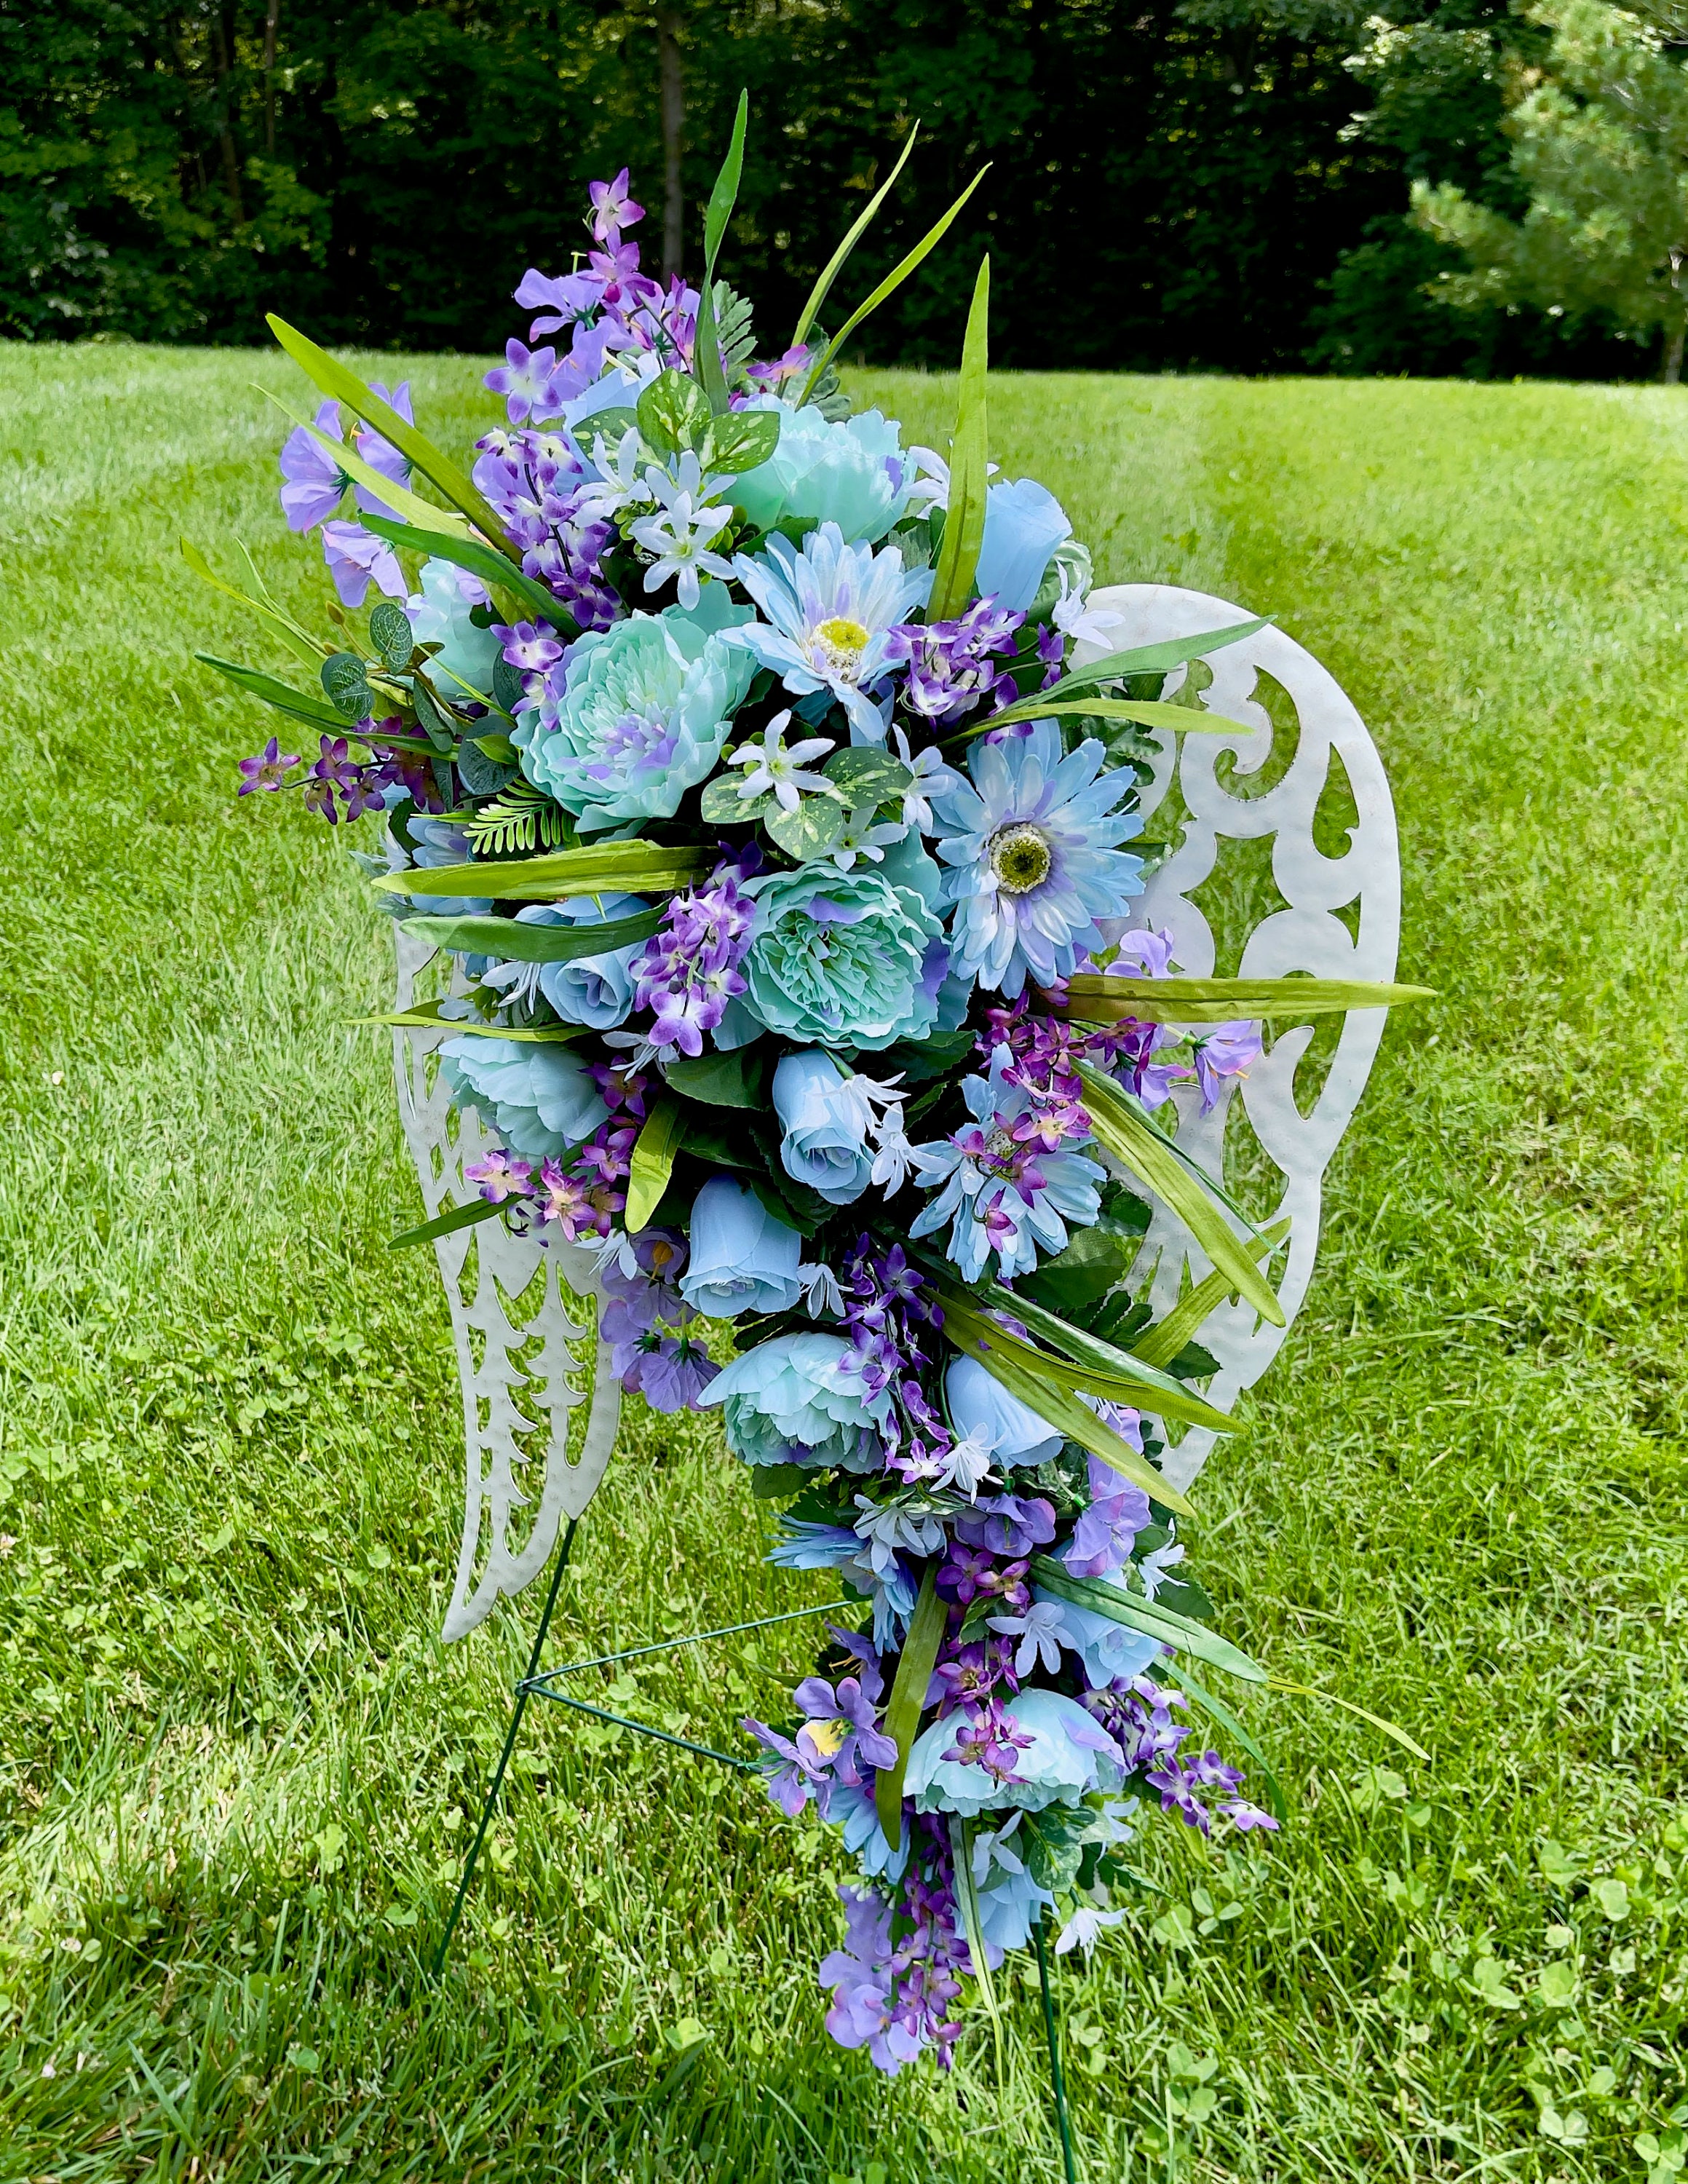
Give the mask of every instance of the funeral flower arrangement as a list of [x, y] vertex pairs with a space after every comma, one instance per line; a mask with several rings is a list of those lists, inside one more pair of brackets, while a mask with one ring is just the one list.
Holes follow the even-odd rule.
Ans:
[[[1194, 1724], [1196, 1708], [1254, 1748], [1193, 1670], [1262, 1673], [1216, 1632], [1177, 1529], [1188, 1505], [1156, 1465], [1169, 1430], [1228, 1423], [1199, 1390], [1214, 1362], [1190, 1338], [1228, 1295], [1282, 1322], [1265, 1268], [1273, 1247], [1178, 1147], [1174, 1092], [1210, 1108], [1261, 1053], [1259, 1019], [1392, 998], [1384, 989], [1179, 978], [1168, 937], [1133, 921], [1145, 861], [1130, 848], [1156, 735], [1238, 727], [1201, 709], [1199, 657], [1258, 624], [1134, 652], [1110, 649], [1117, 619], [1090, 601], [1091, 561], [1053, 495], [1033, 479], [991, 478], [985, 442], [986, 266], [968, 320], [954, 438], [942, 457], [850, 401], [833, 366], [839, 343], [960, 209], [828, 340], [816, 325], [858, 222], [779, 355], [760, 361], [748, 303], [714, 276], [742, 153], [742, 111], [694, 287], [642, 271], [627, 175], [592, 187], [589, 245], [564, 274], [528, 273], [515, 297], [534, 316], [486, 384], [503, 401], [465, 471], [417, 431], [406, 387], [369, 387], [287, 326], [271, 324], [325, 398], [281, 448], [281, 504], [294, 530], [319, 537], [337, 594], [326, 636], [249, 599], [315, 687], [200, 655], [316, 739], [314, 755], [268, 746], [242, 766], [241, 794], [296, 790], [331, 826], [377, 814], [379, 848], [357, 851], [381, 904], [456, 975], [398, 1020], [446, 1031], [438, 1067], [499, 1143], [471, 1174], [482, 1196], [416, 1234], [486, 1217], [592, 1245], [614, 1369], [659, 1410], [709, 1407], [780, 1519], [775, 1563], [835, 1572], [869, 1611], [796, 1690], [791, 1724], [751, 1723], [782, 1810], [816, 1806], [858, 1864], [844, 1947], [822, 1964], [833, 2036], [889, 2071], [954, 2042], [962, 1981], [980, 1981], [1050, 1914], [1067, 1949], [1118, 1920], [1131, 1841], [1157, 1810], [1202, 1830], [1277, 1826]], [[1156, 1325], [1133, 1275], [1156, 1198], [1180, 1214], [1215, 1271]], [[704, 1343], [703, 1321], [732, 1322], [738, 1355], [721, 1368]]]

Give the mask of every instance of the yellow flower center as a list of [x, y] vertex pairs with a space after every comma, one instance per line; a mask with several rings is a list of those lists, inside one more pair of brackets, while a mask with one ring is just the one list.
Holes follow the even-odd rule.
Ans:
[[829, 1759], [838, 1752], [850, 1733], [850, 1724], [842, 1717], [827, 1721], [811, 1721], [808, 1725], [811, 1740], [820, 1756]]
[[1011, 894], [1024, 894], [1041, 885], [1049, 876], [1053, 861], [1049, 841], [1040, 829], [1027, 822], [1004, 827], [991, 838], [988, 850], [990, 863], [1001, 890]]
[[853, 677], [869, 641], [869, 632], [861, 624], [845, 617], [833, 616], [816, 626], [814, 637], [826, 662], [834, 673]]

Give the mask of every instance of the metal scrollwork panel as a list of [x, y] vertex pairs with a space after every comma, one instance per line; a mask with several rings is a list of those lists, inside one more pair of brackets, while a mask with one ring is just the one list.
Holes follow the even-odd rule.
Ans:
[[[1186, 976], [1290, 974], [1390, 983], [1396, 975], [1400, 929], [1400, 859], [1392, 801], [1379, 757], [1355, 707], [1329, 671], [1281, 629], [1267, 627], [1207, 657], [1212, 682], [1201, 694], [1206, 709], [1246, 724], [1252, 734], [1156, 734], [1162, 752], [1141, 801], [1148, 830], [1175, 788], [1184, 810], [1176, 849], [1151, 876], [1132, 922], [1174, 933], [1178, 966]], [[1277, 1295], [1290, 1322], [1306, 1295], [1318, 1251], [1323, 1175], [1362, 1095], [1383, 1034], [1386, 1010], [1348, 1013], [1316, 1095], [1308, 1066], [1297, 1099], [1297, 1072], [1315, 1039], [1312, 1026], [1286, 1030], [1206, 1117], [1194, 1091], [1178, 1094], [1178, 1143], [1212, 1175], [1256, 1162], [1240, 1162], [1234, 1100], [1282, 1184], [1273, 1220], [1287, 1215], [1292, 1224]], [[1253, 620], [1244, 609], [1208, 595], [1165, 586], [1129, 585], [1097, 591], [1094, 602], [1123, 617], [1106, 649], [1125, 649]], [[1270, 843], [1272, 883], [1282, 904], [1254, 923], [1234, 963], [1216, 963], [1216, 936], [1201, 890], [1214, 876], [1227, 841]], [[1213, 1312], [1196, 1338], [1219, 1362], [1209, 1395], [1223, 1409], [1266, 1371], [1286, 1334], [1234, 1302]], [[1152, 1299], [1157, 1316], [1177, 1301], [1187, 1263], [1193, 1280], [1209, 1272], [1209, 1262], [1176, 1217], [1157, 1206], [1139, 1266], [1156, 1268]], [[1344, 851], [1328, 855], [1314, 836], [1322, 798], [1345, 788], [1353, 807]], [[1183, 1487], [1201, 1470], [1215, 1436], [1192, 1428], [1166, 1458], [1169, 1474]], [[1293, 704], [1296, 729], [1276, 728], [1259, 695], [1261, 677], [1272, 677]], [[1250, 780], [1264, 776], [1268, 785], [1251, 794]]]
[[[477, 1626], [501, 1598], [520, 1592], [549, 1562], [563, 1519], [580, 1517], [599, 1485], [616, 1442], [621, 1392], [597, 1330], [594, 1261], [588, 1251], [565, 1240], [515, 1236], [496, 1218], [440, 1236], [433, 1244], [450, 1310], [465, 1414], [465, 1491], [463, 1537], [443, 1637], [454, 1641]], [[472, 1111], [452, 1111], [446, 1085], [429, 1058], [444, 1034], [398, 1028], [393, 1058], [399, 1112], [430, 1219], [476, 1195], [462, 1173], [493, 1143]], [[398, 1009], [410, 1006], [417, 975], [433, 951], [396, 929]], [[571, 1461], [572, 1413], [588, 1405], [577, 1451]], [[543, 1466], [537, 1502], [529, 1490]], [[531, 1512], [522, 1529], [516, 1512]]]

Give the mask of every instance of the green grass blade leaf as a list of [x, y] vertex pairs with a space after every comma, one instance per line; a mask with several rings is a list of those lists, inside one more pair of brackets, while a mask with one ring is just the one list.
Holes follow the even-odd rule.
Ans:
[[344, 1020], [349, 1025], [358, 1027], [379, 1026], [439, 1031], [450, 1034], [487, 1036], [523, 1043], [567, 1043], [588, 1036], [588, 1027], [554, 1026], [521, 1028], [442, 1017], [436, 1004], [423, 1004], [411, 1009]]
[[409, 869], [385, 876], [372, 883], [378, 891], [411, 896], [423, 894], [483, 896], [492, 886], [496, 900], [553, 902], [573, 895], [618, 892], [657, 894], [670, 892], [706, 871], [715, 861], [714, 850], [625, 842], [580, 847], [528, 858]]
[[577, 628], [571, 616], [544, 586], [529, 577], [503, 555], [479, 542], [465, 538], [458, 532], [443, 533], [369, 515], [360, 515], [362, 526], [392, 543], [429, 558], [443, 560], [473, 573], [491, 587], [503, 589], [518, 599], [531, 615], [547, 620], [567, 635]]
[[885, 200], [911, 153], [919, 134], [920, 124], [916, 120], [890, 175], [845, 235], [816, 281], [799, 315], [792, 337], [792, 347], [800, 345], [823, 304], [835, 279]]
[[1068, 695], [1086, 686], [1139, 674], [1165, 673], [1194, 658], [1202, 657], [1243, 639], [1269, 625], [1271, 616], [1248, 620], [1213, 632], [1201, 632], [1108, 655], [1075, 670], [1049, 694], [1056, 698]]
[[660, 1101], [644, 1123], [632, 1151], [624, 1216], [625, 1227], [629, 1234], [638, 1234], [648, 1224], [668, 1185], [686, 1128], [686, 1113], [681, 1102], [666, 1097]]
[[[993, 1290], [992, 1301], [1020, 1319], [1033, 1334], [1040, 1335], [1079, 1368], [1074, 1384], [1090, 1384], [1094, 1391], [1132, 1400], [1123, 1390], [1134, 1390], [1139, 1404], [1157, 1408], [1169, 1404], [1162, 1414], [1212, 1426], [1217, 1418], [1223, 1423], [1213, 1429], [1232, 1429], [1233, 1421], [1160, 1367], [1072, 1324], [1029, 1297], [999, 1287]], [[994, 1329], [989, 1339], [1013, 1340], [1005, 1329]], [[966, 1312], [966, 1299], [958, 1300]]]
[[299, 625], [268, 603], [258, 601], [215, 575], [203, 553], [185, 537], [179, 540], [180, 551], [187, 566], [203, 582], [239, 603], [260, 618], [291, 651], [317, 671], [331, 649], [313, 640]]
[[204, 651], [195, 651], [194, 658], [278, 710], [320, 730], [340, 735], [348, 733], [345, 716], [323, 699], [296, 690], [265, 672], [228, 661]]
[[742, 176], [744, 143], [748, 119], [748, 92], [741, 92], [728, 150], [713, 188], [705, 217], [705, 276], [699, 287], [699, 300], [694, 339], [694, 357], [697, 378], [716, 415], [727, 414], [730, 398], [723, 368], [714, 295], [716, 263], [732, 214]]
[[988, 484], [988, 390], [989, 264], [988, 254], [981, 262], [967, 324], [960, 374], [956, 425], [951, 439], [949, 506], [927, 616], [929, 621], [948, 621], [962, 613], [971, 596], [983, 542]]
[[1067, 715], [1101, 718], [1117, 718], [1174, 731], [1232, 735], [1254, 733], [1251, 727], [1221, 716], [1173, 705], [1100, 697], [1056, 696], [1034, 696], [977, 720], [941, 741], [947, 744], [964, 743], [982, 733], [1018, 722]]
[[[456, 465], [348, 368], [272, 313], [265, 320], [279, 344], [324, 393], [343, 403], [394, 447], [442, 492], [447, 500], [490, 539], [509, 551], [499, 520], [470, 478]], [[384, 495], [391, 482], [382, 481]]]
[[881, 1826], [894, 1852], [900, 1846], [903, 1790], [908, 1758], [916, 1735], [947, 1618], [946, 1604], [935, 1593], [935, 1562], [928, 1562], [881, 1726], [896, 1745], [897, 1757], [893, 1766], [877, 1774], [874, 1797]]
[[461, 953], [493, 955], [500, 960], [540, 963], [560, 963], [609, 954], [649, 939], [660, 926], [665, 912], [659, 907], [632, 916], [595, 923], [563, 927], [543, 925], [488, 916], [421, 916], [404, 921], [404, 930], [440, 948]]
[[846, 321], [811, 369], [795, 407], [806, 404], [826, 370], [849, 336], [914, 271], [940, 241], [989, 169], [987, 162], [954, 203], [910, 254], [905, 257]]
[[1088, 1063], [1080, 1063], [1079, 1071], [1085, 1089], [1085, 1104], [1097, 1141], [1179, 1216], [1216, 1268], [1229, 1276], [1235, 1289], [1273, 1325], [1284, 1327], [1286, 1319], [1278, 1300], [1213, 1200], [1160, 1132], [1134, 1112], [1111, 1082]]
[[1397, 1725], [1359, 1705], [1327, 1690], [1295, 1684], [1274, 1678], [1267, 1678], [1268, 1688], [1286, 1693], [1318, 1698], [1347, 1711], [1379, 1730], [1427, 1766], [1434, 1763], [1430, 1754]]
[[478, 1199], [448, 1210], [430, 1221], [389, 1239], [385, 1247], [390, 1251], [424, 1243], [494, 1217], [502, 1210], [499, 1204], [487, 1200]]
[[[1162, 1319], [1134, 1340], [1132, 1354], [1146, 1364], [1165, 1368], [1184, 1349], [1212, 1311], [1236, 1292], [1228, 1275], [1215, 1271], [1206, 1277]], [[1291, 1225], [1287, 1217], [1245, 1242], [1245, 1248], [1253, 1258], [1263, 1260], [1272, 1249], [1287, 1239]]]
[[1041, 1554], [1031, 1557], [1029, 1574], [1033, 1583], [1057, 1598], [1148, 1635], [1247, 1681], [1264, 1685], [1270, 1680], [1266, 1671], [1237, 1647], [1202, 1624], [1135, 1595], [1123, 1594], [1111, 1586], [1073, 1576], [1055, 1558]]
[[[1072, 1389], [1054, 1377], [1059, 1363], [1026, 1349], [992, 1323], [945, 1307], [945, 1334], [957, 1349], [976, 1359], [1004, 1387], [1057, 1430], [1098, 1457], [1162, 1505], [1186, 1516], [1195, 1514], [1184, 1495], [1079, 1400]], [[1209, 1413], [1230, 1430], [1231, 1422], [1214, 1410]]]
[[1079, 974], [1067, 982], [1067, 1014], [1083, 1022], [1108, 1022], [1129, 1015], [1145, 1022], [1184, 1023], [1219, 1022], [1241, 1018], [1290, 1018], [1407, 1004], [1435, 997], [1434, 990], [1416, 986], [1303, 977], [1154, 979]]
[[972, 1826], [959, 1815], [956, 1821], [957, 1842], [953, 1863], [957, 1897], [963, 1914], [964, 1928], [980, 1997], [992, 2028], [997, 2084], [1004, 2085], [1004, 2037], [1002, 2015], [986, 1953], [982, 1919], [972, 1869]]

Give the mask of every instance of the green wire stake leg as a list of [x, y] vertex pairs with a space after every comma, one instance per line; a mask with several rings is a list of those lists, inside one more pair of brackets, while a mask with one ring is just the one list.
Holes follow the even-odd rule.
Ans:
[[481, 1818], [433, 1963], [434, 1976], [441, 1975], [499, 1797], [504, 1775], [518, 1736], [534, 1677], [538, 1674], [543, 1651], [579, 1520], [571, 1518], [556, 1562], [525, 1676], [518, 1684], [508, 1731], [485, 1801]]
[[1033, 1928], [1057, 2124], [1061, 2143], [1066, 2184], [1077, 2184], [1077, 2176], [1049, 1976], [1043, 1924], [1040, 1918]]

